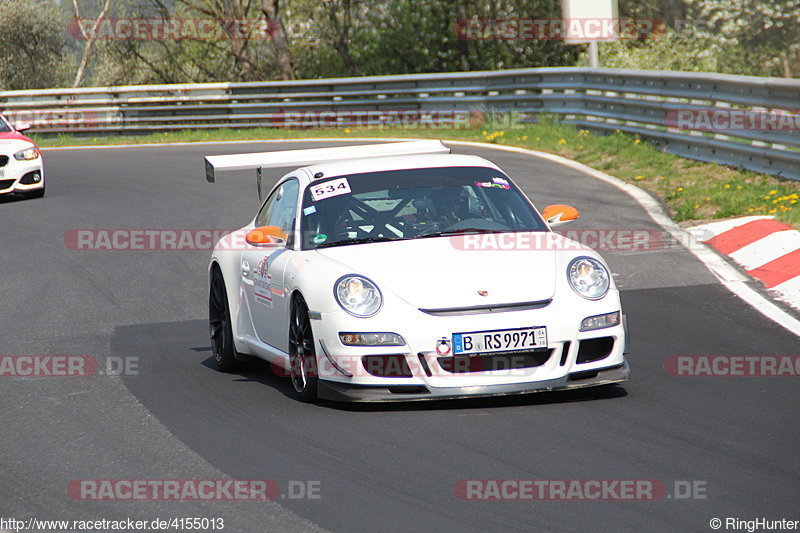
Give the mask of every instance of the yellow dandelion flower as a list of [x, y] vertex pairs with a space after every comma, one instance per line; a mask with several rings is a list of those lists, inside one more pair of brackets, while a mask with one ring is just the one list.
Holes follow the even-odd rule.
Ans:
[[752, 208], [748, 208], [747, 211], [749, 213], [753, 212], [755, 210]]
[[641, 142], [640, 139], [634, 139], [634, 144], [639, 144]]
[[527, 135], [523, 135], [522, 138], [523, 141], [528, 139], [528, 136]]
[[489, 133], [485, 130], [484, 130], [480, 133], [484, 136], [485, 136]]
[[637, 181], [640, 181], [645, 179], [644, 176], [638, 175], [633, 178]]
[[775, 208], [768, 210], [768, 214], [773, 214], [777, 212], [777, 209]]
[[349, 128], [345, 128], [344, 131], [344, 133], [349, 134], [351, 131], [351, 129]]
[[683, 187], [679, 187], [678, 186], [677, 191], [680, 192], [684, 191], [684, 188]]
[[777, 194], [777, 190], [773, 190], [775, 189], [769, 191], [769, 195], [773, 195]]
[[727, 184], [727, 183], [723, 185], [724, 190], [725, 189], [729, 189], [730, 188], [730, 184]]
[[556, 143], [560, 145], [565, 145], [567, 143], [566, 139], [562, 138]]
[[741, 185], [737, 185], [736, 188], [738, 190], [742, 189], [742, 186]]

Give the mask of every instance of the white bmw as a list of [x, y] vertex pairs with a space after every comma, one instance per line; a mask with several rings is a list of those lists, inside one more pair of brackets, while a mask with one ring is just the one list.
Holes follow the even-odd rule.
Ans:
[[43, 165], [40, 151], [33, 141], [21, 133], [30, 127], [26, 124], [18, 124], [14, 126], [0, 114], [0, 196], [11, 193], [31, 197], [43, 197], [45, 192], [45, 182]]
[[217, 170], [256, 169], [260, 194], [261, 169], [301, 165], [278, 181], [251, 222], [218, 241], [210, 262], [209, 322], [213, 353], [220, 370], [232, 371], [246, 354], [259, 357], [287, 372], [300, 400], [399, 401], [517, 394], [603, 385], [627, 381], [626, 332], [618, 291], [606, 264], [596, 252], [553, 232], [550, 227], [577, 218], [577, 210], [566, 205], [548, 206], [543, 217], [509, 177], [494, 164], [480, 157], [452, 154], [439, 141], [416, 141], [373, 145], [206, 157], [206, 178], [213, 183]]

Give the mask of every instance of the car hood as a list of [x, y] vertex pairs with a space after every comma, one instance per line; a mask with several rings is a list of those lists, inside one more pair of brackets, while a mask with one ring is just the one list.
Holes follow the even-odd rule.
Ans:
[[[508, 249], [464, 249], [463, 241], [455, 237], [430, 238], [327, 248], [317, 250], [321, 255], [339, 262], [354, 273], [363, 275], [374, 281], [382, 291], [390, 291], [417, 308], [436, 309], [538, 301], [550, 299], [555, 294], [556, 278], [556, 246], [543, 246]], [[551, 242], [562, 238], [554, 233], [539, 233], [538, 236]], [[486, 296], [481, 295], [478, 291], [486, 291]]]

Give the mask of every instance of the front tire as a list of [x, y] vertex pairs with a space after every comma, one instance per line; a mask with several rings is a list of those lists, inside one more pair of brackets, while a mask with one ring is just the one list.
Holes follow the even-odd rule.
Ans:
[[26, 197], [31, 199], [40, 198], [44, 197], [46, 185], [45, 186], [44, 178], [42, 178], [42, 185], [41, 189], [39, 189], [29, 192], [25, 193]]
[[209, 327], [212, 350], [216, 364], [221, 371], [230, 372], [236, 369], [238, 365], [233, 337], [230, 314], [224, 280], [221, 271], [215, 267], [212, 272], [209, 297]]
[[307, 306], [303, 298], [298, 295], [293, 301], [290, 323], [289, 340], [290, 374], [292, 384], [300, 400], [304, 402], [315, 402], [318, 397], [318, 384], [317, 365], [314, 340]]

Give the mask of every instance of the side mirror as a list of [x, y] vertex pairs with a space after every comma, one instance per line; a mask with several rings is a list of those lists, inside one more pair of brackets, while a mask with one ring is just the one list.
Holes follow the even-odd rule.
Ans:
[[579, 213], [577, 209], [568, 205], [556, 204], [546, 206], [542, 214], [543, 216], [550, 226], [557, 226], [579, 219]]
[[15, 130], [19, 132], [23, 132], [30, 129], [31, 127], [32, 126], [28, 123], [24, 122], [16, 122], [14, 126]]
[[262, 226], [254, 229], [247, 233], [245, 240], [249, 244], [255, 246], [274, 246], [283, 245], [286, 241], [286, 234], [277, 226]]

